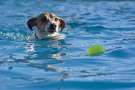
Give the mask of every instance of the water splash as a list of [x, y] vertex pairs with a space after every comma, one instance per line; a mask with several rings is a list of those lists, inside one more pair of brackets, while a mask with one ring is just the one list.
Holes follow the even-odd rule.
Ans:
[[0, 32], [0, 39], [12, 40], [15, 41], [13, 40], [18, 41], [24, 41], [28, 40], [28, 35], [22, 34], [23, 33], [10, 32]]

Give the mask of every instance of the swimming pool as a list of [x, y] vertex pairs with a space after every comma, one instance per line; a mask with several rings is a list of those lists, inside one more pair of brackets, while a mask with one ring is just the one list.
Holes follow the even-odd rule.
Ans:
[[[134, 10], [135, 2], [133, 1], [108, 1], [100, 0], [96, 1], [92, 0], [48, 0], [1, 0], [0, 3], [0, 90], [135, 90], [135, 52], [134, 54], [135, 47], [135, 8]], [[66, 28], [63, 33], [67, 36], [64, 40], [55, 41], [57, 40], [42, 40], [36, 41], [37, 40], [30, 41], [26, 38], [32, 34], [26, 26], [26, 22], [30, 17], [35, 16], [42, 12], [46, 12], [46, 11], [54, 13], [64, 18], [66, 22]], [[103, 45], [106, 49], [105, 53], [99, 56], [87, 56], [87, 48], [94, 44], [99, 44]]]

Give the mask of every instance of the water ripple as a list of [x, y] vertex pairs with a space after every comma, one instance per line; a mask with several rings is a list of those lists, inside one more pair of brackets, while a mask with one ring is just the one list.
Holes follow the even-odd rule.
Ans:
[[[113, 0], [109, 1], [103, 0], [104, 1], [84, 0], [48, 0], [45, 1], [41, 0], [34, 1], [32, 0], [9, 0], [5, 1], [1, 0], [0, 3], [0, 19], [1, 17], [0, 26], [0, 72], [1, 80], [0, 78], [1, 85], [0, 89], [3, 90], [28, 90], [26, 89], [33, 90], [41, 90], [45, 89], [50, 90], [73, 90], [77, 89], [78, 90], [110, 90], [114, 89], [119, 90], [134, 90], [135, 75], [134, 63], [135, 65], [135, 56], [134, 52], [135, 34], [134, 32], [135, 28], [135, 8], [134, 10], [135, 2], [133, 1], [119, 1]], [[66, 27], [64, 33], [67, 37], [63, 40], [38, 40], [40, 41], [35, 40], [31, 41], [26, 39], [32, 34], [26, 26], [26, 22], [29, 18], [38, 14], [46, 11], [55, 13], [65, 19]], [[101, 44], [106, 48], [106, 52], [100, 56], [87, 56], [87, 48], [91, 45], [96, 43]]]

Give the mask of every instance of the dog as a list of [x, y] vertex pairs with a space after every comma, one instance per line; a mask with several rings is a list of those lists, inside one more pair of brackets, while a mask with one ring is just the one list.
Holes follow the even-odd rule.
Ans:
[[33, 27], [36, 27], [36, 30], [33, 34], [31, 38], [34, 39], [49, 39], [47, 38], [55, 39], [64, 38], [64, 35], [60, 34], [60, 32], [62, 32], [65, 27], [65, 21], [61, 18], [52, 13], [46, 12], [47, 13], [42, 13], [39, 15], [35, 17], [30, 18], [27, 22], [27, 25], [30, 30], [33, 31]]

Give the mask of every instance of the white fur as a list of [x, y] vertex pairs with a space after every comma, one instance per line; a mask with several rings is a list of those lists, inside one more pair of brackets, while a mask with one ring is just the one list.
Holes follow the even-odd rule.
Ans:
[[[40, 39], [38, 40], [45, 39], [53, 39], [58, 40], [66, 38], [65, 37], [65, 35], [63, 34], [59, 34], [61, 33], [56, 32], [52, 34], [49, 34], [45, 32], [41, 32], [37, 31], [33, 33], [34, 34], [27, 39], [29, 40], [33, 40]], [[36, 35], [36, 36], [35, 37], [35, 35]]]

